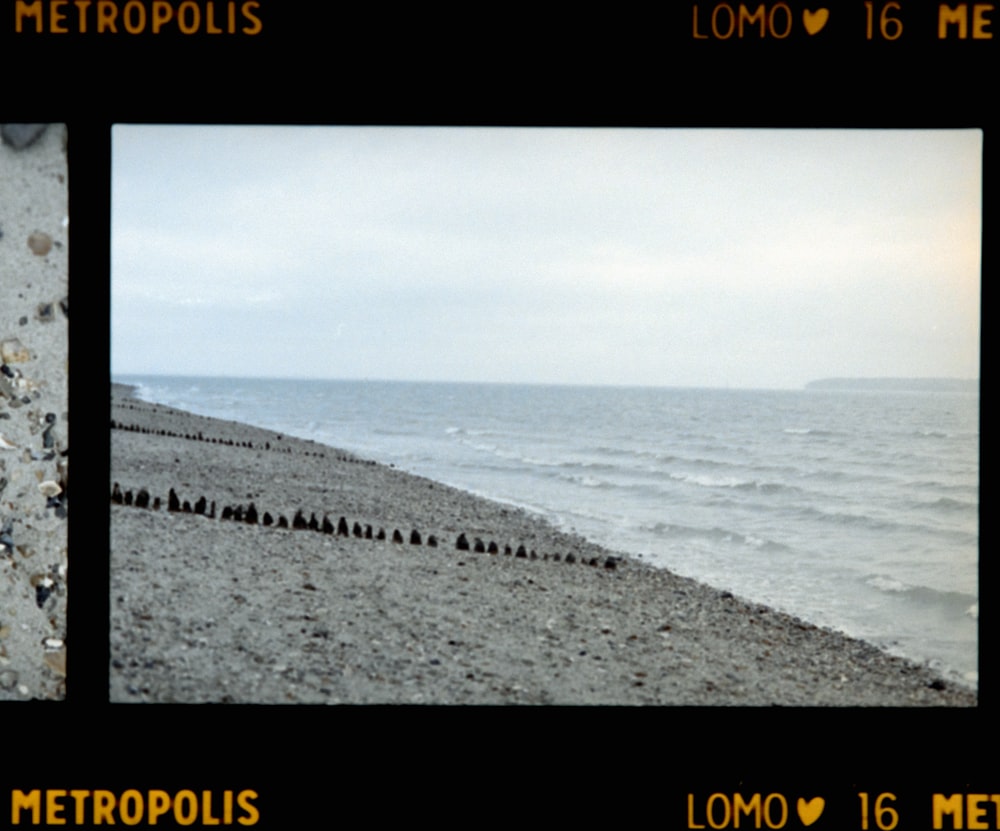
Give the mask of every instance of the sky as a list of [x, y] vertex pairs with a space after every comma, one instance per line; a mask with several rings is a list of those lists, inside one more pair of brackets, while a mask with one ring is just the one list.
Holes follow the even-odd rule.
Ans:
[[823, 377], [979, 377], [982, 145], [980, 130], [821, 130], [115, 125], [112, 134], [112, 375], [146, 374], [795, 389]]

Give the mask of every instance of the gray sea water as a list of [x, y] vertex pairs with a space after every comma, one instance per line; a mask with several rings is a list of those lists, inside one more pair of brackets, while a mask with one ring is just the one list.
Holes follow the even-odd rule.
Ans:
[[800, 390], [776, 391], [120, 376], [113, 380], [136, 385], [142, 398], [204, 414], [242, 421], [328, 444], [489, 497], [523, 506], [596, 542], [876, 644], [896, 654], [929, 663], [953, 679], [975, 686], [978, 678], [979, 395], [969, 392]]

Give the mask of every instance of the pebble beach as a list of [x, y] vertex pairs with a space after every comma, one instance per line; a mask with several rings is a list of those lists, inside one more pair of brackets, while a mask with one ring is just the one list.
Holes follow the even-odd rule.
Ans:
[[137, 400], [129, 387], [112, 385], [110, 698], [112, 702], [294, 704], [578, 705], [975, 707], [976, 692], [938, 678], [931, 669], [885, 653], [870, 645], [667, 571], [559, 530], [535, 515], [322, 444]]
[[0, 126], [0, 276], [4, 302], [0, 306], [0, 528], [0, 701], [61, 700], [66, 696], [68, 572], [68, 273], [69, 245], [68, 216], [67, 129], [63, 124], [4, 124]]

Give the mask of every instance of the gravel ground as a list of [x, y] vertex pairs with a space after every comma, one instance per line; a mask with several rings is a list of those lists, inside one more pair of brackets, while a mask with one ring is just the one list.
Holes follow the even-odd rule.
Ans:
[[[113, 387], [112, 438], [110, 697], [113, 702], [180, 702], [414, 704], [976, 706], [975, 693], [942, 682], [928, 669], [891, 656], [871, 646], [561, 533], [536, 516], [322, 445], [231, 422], [209, 419], [128, 398], [128, 388]], [[282, 516], [292, 526], [298, 510], [305, 524], [314, 516], [318, 530], [277, 527]], [[221, 518], [226, 508], [247, 513], [253, 502], [256, 522]], [[458, 535], [464, 534], [470, 549], [457, 549]], [[170, 511], [172, 489], [179, 509]], [[348, 534], [337, 533], [343, 516]], [[475, 551], [477, 537], [488, 550]]]
[[0, 700], [61, 699], [65, 696], [66, 642], [68, 419], [68, 201], [65, 127], [61, 125], [3, 124], [0, 146], [0, 285], [4, 291], [0, 309], [0, 555]]

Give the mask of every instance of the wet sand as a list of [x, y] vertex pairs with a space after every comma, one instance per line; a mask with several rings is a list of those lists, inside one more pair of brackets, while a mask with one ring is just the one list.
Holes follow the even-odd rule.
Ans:
[[[336, 449], [256, 427], [207, 418], [131, 399], [129, 387], [112, 386], [112, 438], [110, 697], [113, 702], [174, 702], [527, 705], [976, 706], [975, 693], [939, 679], [931, 670], [886, 654], [869, 645], [651, 566], [558, 530], [536, 516]], [[294, 527], [297, 511], [306, 528], [278, 528], [280, 517]]]

